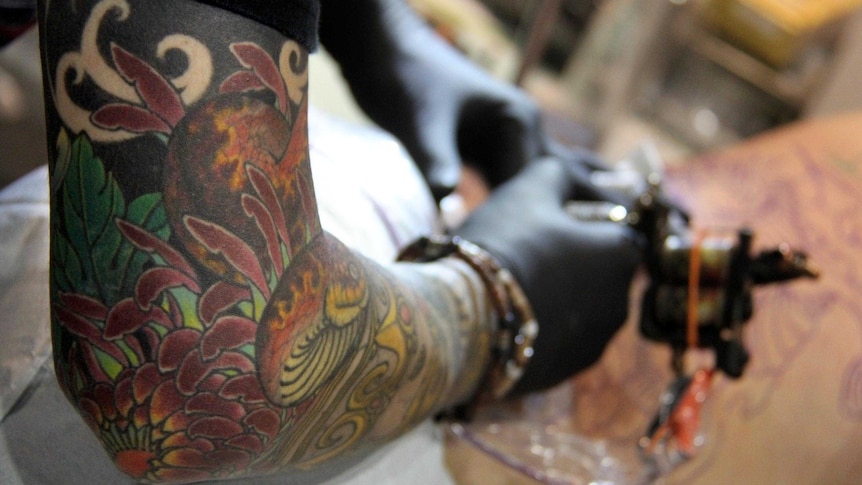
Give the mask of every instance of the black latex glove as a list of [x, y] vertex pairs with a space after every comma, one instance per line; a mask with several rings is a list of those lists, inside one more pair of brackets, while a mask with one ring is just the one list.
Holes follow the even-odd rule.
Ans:
[[576, 220], [566, 213], [563, 206], [569, 200], [594, 200], [601, 196], [589, 182], [588, 170], [584, 164], [552, 158], [545, 158], [527, 166], [524, 171], [492, 193], [488, 201], [479, 207], [455, 233], [481, 246], [498, 258], [503, 266], [509, 269], [523, 288], [532, 306], [540, 326], [534, 356], [512, 394], [520, 394], [551, 387], [594, 363], [601, 355], [607, 343], [626, 319], [630, 284], [641, 257], [638, 235], [626, 225], [608, 222], [584, 222]]
[[529, 160], [548, 152], [549, 141], [541, 128], [538, 106], [522, 90], [492, 77], [453, 48], [428, 27], [402, 0], [324, 0], [321, 21], [320, 37], [324, 46], [338, 62], [358, 104], [376, 123], [397, 137], [404, 145], [424, 175], [436, 199], [440, 199], [452, 191], [460, 179], [460, 165], [462, 160], [475, 166], [493, 187], [511, 177]]

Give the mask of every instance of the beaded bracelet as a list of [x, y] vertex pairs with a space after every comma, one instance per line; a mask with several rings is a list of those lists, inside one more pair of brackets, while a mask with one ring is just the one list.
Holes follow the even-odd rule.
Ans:
[[538, 333], [538, 325], [530, 305], [523, 291], [509, 271], [502, 267], [492, 255], [478, 246], [459, 237], [433, 236], [419, 239], [405, 248], [398, 257], [398, 261], [430, 262], [449, 256], [458, 257], [478, 273], [487, 289], [493, 307], [500, 320], [492, 351], [492, 362], [474, 396], [465, 404], [443, 413], [446, 417], [462, 420], [469, 419], [478, 404], [487, 399], [501, 399], [509, 392], [522, 376], [533, 354], [533, 344]]

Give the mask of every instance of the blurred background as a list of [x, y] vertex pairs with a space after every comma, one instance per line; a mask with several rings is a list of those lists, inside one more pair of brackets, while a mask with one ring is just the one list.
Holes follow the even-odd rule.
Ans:
[[580, 124], [582, 142], [615, 160], [642, 137], [653, 138], [668, 161], [681, 160], [695, 152], [717, 148], [798, 119], [821, 116], [862, 108], [862, 92], [858, 80], [862, 74], [862, 0], [413, 0], [414, 5], [457, 45], [494, 73], [523, 85], [552, 113]]
[[[564, 141], [592, 148], [612, 161], [622, 158], [636, 145], [650, 139], [668, 163], [680, 163], [699, 152], [715, 149], [799, 119], [862, 109], [862, 93], [858, 81], [862, 73], [862, 0], [409, 0], [442, 36], [494, 75], [525, 87], [545, 109], [549, 129]], [[0, 52], [0, 188], [46, 161], [37, 31], [33, 30]], [[312, 104], [357, 123], [369, 123], [353, 103], [331, 59], [323, 51], [312, 57]]]

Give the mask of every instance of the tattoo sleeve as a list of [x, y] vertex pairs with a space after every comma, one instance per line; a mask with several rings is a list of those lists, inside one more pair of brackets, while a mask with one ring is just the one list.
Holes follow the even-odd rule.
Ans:
[[206, 480], [287, 470], [298, 473], [355, 456], [405, 431], [440, 408], [468, 396], [489, 357], [490, 311], [479, 278], [460, 261], [381, 267], [347, 249], [320, 227], [308, 156], [307, 130], [308, 52], [272, 30], [222, 10], [183, 0], [41, 1], [40, 16], [51, 166], [51, 266], [52, 330], [57, 377], [65, 393], [121, 470], [136, 479], [153, 482]]

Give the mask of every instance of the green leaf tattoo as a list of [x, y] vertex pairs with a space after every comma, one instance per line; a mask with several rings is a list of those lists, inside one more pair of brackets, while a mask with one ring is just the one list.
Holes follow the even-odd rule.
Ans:
[[58, 140], [60, 152], [68, 165], [62, 190], [58, 197], [62, 204], [61, 215], [66, 235], [56, 235], [54, 242], [54, 282], [60, 291], [74, 291], [96, 298], [110, 306], [132, 291], [134, 283], [151, 259], [148, 255], [138, 250], [124, 238], [116, 225], [116, 219], [122, 219], [141, 227], [163, 239], [167, 239], [170, 230], [160, 194], [146, 194], [127, 204], [117, 182], [95, 155], [89, 139], [86, 135], [80, 135], [71, 142], [64, 133]]

